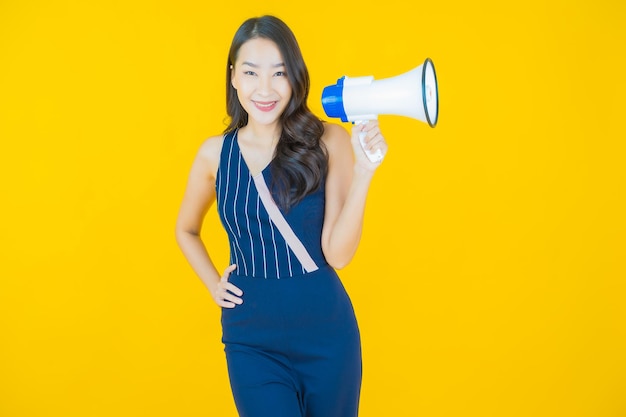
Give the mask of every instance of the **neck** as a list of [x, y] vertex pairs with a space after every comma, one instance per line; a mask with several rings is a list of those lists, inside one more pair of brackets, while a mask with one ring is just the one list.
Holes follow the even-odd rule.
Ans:
[[245, 136], [257, 144], [273, 148], [278, 141], [282, 130], [278, 124], [270, 125], [261, 125], [249, 124], [240, 130]]

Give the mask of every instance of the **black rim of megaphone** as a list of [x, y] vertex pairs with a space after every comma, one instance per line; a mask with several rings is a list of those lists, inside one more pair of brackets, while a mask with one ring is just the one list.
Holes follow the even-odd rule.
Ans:
[[[433, 61], [429, 58], [426, 58], [422, 68], [422, 91], [424, 111], [428, 123], [430, 127], [435, 127], [436, 123], [437, 124], [439, 112], [439, 104], [438, 85], [436, 73]], [[435, 81], [436, 97], [437, 101], [436, 106], [436, 117], [433, 123], [431, 119], [429, 114], [427, 105], [425, 80], [426, 72], [429, 63], [432, 66], [433, 74]]]

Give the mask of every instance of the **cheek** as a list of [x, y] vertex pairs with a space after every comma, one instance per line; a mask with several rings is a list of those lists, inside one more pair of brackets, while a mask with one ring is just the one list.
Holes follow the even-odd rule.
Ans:
[[276, 88], [281, 94], [281, 96], [286, 97], [291, 97], [292, 93], [292, 89], [291, 86], [288, 81], [282, 81]]
[[240, 101], [241, 102], [243, 102], [246, 97], [250, 95], [249, 88], [246, 87], [248, 87], [245, 83], [234, 81], [233, 84], [234, 89], [236, 94]]
[[241, 74], [235, 74], [231, 79], [231, 84], [237, 91], [241, 90], [245, 91], [250, 89], [251, 81], [251, 77], [246, 77]]
[[241, 92], [243, 94], [249, 94], [253, 92], [257, 89], [257, 82], [254, 78], [250, 77], [242, 77], [237, 79], [236, 86], [237, 84], [237, 90]]

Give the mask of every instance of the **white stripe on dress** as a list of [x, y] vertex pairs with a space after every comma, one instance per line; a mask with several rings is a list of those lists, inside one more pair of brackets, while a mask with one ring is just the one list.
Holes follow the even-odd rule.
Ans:
[[250, 217], [248, 213], [250, 191], [251, 185], [251, 180], [252, 179], [248, 178], [248, 182], [246, 195], [245, 206], [245, 216], [247, 223], [247, 228], [249, 236], [250, 246], [252, 265], [252, 276], [255, 276], [255, 270], [254, 247], [254, 240], [251, 233], [250, 226]]
[[319, 269], [302, 243], [295, 234], [283, 216], [273, 199], [262, 174], [262, 173], [253, 177], [259, 196], [263, 201], [264, 206], [270, 217], [281, 233], [296, 256], [299, 260], [306, 272], [312, 272]]
[[261, 251], [263, 255], [263, 274], [266, 279], [267, 277], [267, 265], [265, 249], [265, 243], [263, 237], [261, 220], [260, 215], [260, 197], [257, 197], [257, 203], [256, 207], [257, 211], [257, 219], [260, 233], [259, 234], [261, 242]]
[[[234, 139], [230, 145], [226, 175], [226, 182], [222, 210], [224, 214], [224, 220], [232, 235], [235, 236], [234, 231], [232, 226], [228, 220], [228, 216], [226, 214], [226, 204], [228, 193], [230, 186], [230, 167], [234, 145]], [[234, 239], [237, 249], [241, 255], [244, 271], [247, 271], [247, 267], [245, 263], [245, 259], [244, 255], [239, 246], [239, 239]], [[238, 265], [238, 260], [237, 251], [233, 251], [234, 257], [233, 262]], [[235, 212], [234, 219], [238, 218], [237, 217]], [[233, 206], [233, 212], [235, 209], [233, 204]]]
[[274, 226], [272, 222], [270, 222], [270, 226], [272, 242], [274, 250], [274, 254], [275, 262], [276, 274], [274, 275], [278, 278], [280, 278], [280, 273], [278, 256], [278, 252], [276, 244], [274, 228]]

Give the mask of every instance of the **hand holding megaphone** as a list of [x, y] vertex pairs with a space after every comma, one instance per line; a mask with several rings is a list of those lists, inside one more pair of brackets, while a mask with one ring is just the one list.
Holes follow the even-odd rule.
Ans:
[[[327, 116], [340, 118], [344, 122], [361, 123], [377, 119], [380, 114], [407, 116], [428, 123], [430, 127], [435, 127], [438, 120], [439, 103], [438, 98], [438, 85], [434, 65], [431, 59], [427, 58], [423, 64], [408, 72], [395, 77], [375, 81], [373, 76], [351, 78], [346, 76], [341, 77], [336, 84], [325, 87], [322, 94], [322, 104]], [[382, 151], [372, 152], [366, 151], [368, 158], [373, 162], [379, 162], [382, 158]], [[362, 146], [365, 146], [363, 138], [360, 137]]]
[[353, 148], [357, 161], [361, 160], [368, 166], [370, 162], [378, 165], [383, 159], [387, 149], [387, 144], [378, 124], [378, 120], [370, 120], [366, 121], [355, 121], [351, 134], [352, 134]]

